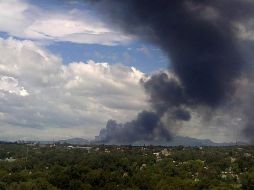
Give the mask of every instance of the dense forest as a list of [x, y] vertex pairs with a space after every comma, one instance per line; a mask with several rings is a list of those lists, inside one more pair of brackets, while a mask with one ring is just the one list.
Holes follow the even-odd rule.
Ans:
[[103, 190], [175, 190], [238, 190], [242, 189], [247, 190], [254, 190], [254, 147], [249, 146], [219, 147], [166, 147], [144, 146], [137, 147], [131, 146], [107, 146], [101, 145], [89, 146], [73, 146], [65, 144], [61, 145], [19, 144], [0, 144], [0, 190]]

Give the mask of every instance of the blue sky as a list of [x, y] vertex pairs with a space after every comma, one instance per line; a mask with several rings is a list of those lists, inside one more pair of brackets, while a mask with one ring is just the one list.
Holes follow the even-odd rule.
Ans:
[[94, 44], [77, 44], [69, 42], [57, 42], [50, 44], [47, 48], [55, 54], [59, 54], [63, 58], [63, 62], [66, 64], [75, 61], [82, 61], [84, 62], [88, 60], [93, 60], [96, 62], [105, 62], [113, 64], [123, 64], [127, 66], [133, 66], [143, 72], [147, 73], [151, 73], [155, 71], [164, 69], [167, 67], [168, 61], [161, 51], [157, 48], [149, 45], [144, 45], [144, 43], [139, 42], [135, 42], [128, 45], [123, 45], [109, 46]]
[[[159, 48], [158, 48], [134, 38], [130, 40], [121, 42], [121, 40], [114, 44], [104, 44], [103, 38], [101, 43], [100, 39], [95, 41], [86, 43], [85, 35], [73, 40], [61, 35], [57, 36], [55, 33], [51, 40], [45, 37], [50, 36], [52, 28], [45, 28], [45, 24], [50, 21], [45, 21], [47, 22], [37, 24], [33, 30], [42, 30], [37, 32], [46, 35], [44, 36], [35, 36], [34, 34], [30, 36], [19, 31], [13, 35], [11, 31], [0, 29], [0, 37], [5, 38], [11, 37], [19, 39], [25, 39], [32, 40], [38, 43], [44, 44], [47, 49], [53, 53], [60, 56], [63, 60], [64, 64], [81, 61], [85, 62], [88, 60], [93, 60], [97, 62], [106, 62], [110, 64], [123, 64], [127, 66], [132, 66], [146, 73], [150, 73], [167, 68], [168, 64], [168, 59]], [[53, 21], [54, 16], [59, 17], [57, 21], [53, 23], [53, 27], [60, 27], [64, 24], [60, 20], [69, 19], [69, 21], [74, 22], [76, 18], [81, 22], [85, 19], [84, 25], [88, 24], [92, 25], [94, 21], [98, 21], [102, 22], [100, 17], [96, 16], [96, 12], [91, 9], [86, 4], [75, 1], [61, 1], [57, 0], [49, 1], [28, 1], [24, 1], [31, 7], [23, 13], [27, 18], [26, 19], [31, 19], [31, 25], [30, 23], [24, 26], [24, 30], [31, 28], [32, 22], [36, 23], [40, 22], [35, 19], [42, 20], [44, 15]], [[75, 31], [75, 26], [69, 31], [67, 31], [67, 35], [77, 36], [80, 35], [80, 30]], [[110, 26], [105, 26], [110, 28], [114, 33], [114, 29]], [[38, 8], [40, 13], [36, 12]], [[84, 11], [85, 15], [81, 15]], [[63, 16], [67, 13], [67, 17]], [[92, 32], [96, 32], [97, 28]], [[80, 42], [78, 38], [84, 38], [80, 40]], [[62, 28], [64, 29], [69, 30], [68, 28]], [[90, 23], [90, 17], [92, 18]]]
[[[139, 39], [135, 36], [127, 34], [118, 28], [107, 23], [89, 6], [81, 1], [57, 0], [0, 0], [0, 136], [0, 140], [16, 140], [20, 139], [41, 140], [63, 139], [77, 137], [93, 139], [106, 124], [109, 119], [116, 119], [120, 124], [134, 119], [140, 111], [151, 109], [147, 94], [140, 83], [141, 79], [146, 80], [154, 73], [167, 68], [170, 63], [167, 58], [160, 49]], [[176, 131], [177, 135], [181, 135], [199, 138], [209, 138], [218, 142], [229, 141], [240, 134], [241, 119], [236, 117], [231, 118], [231, 112], [225, 115], [226, 124], [217, 129], [217, 120], [210, 121], [210, 127], [201, 127], [207, 124], [194, 114], [191, 121]]]
[[108, 120], [113, 118], [121, 122], [126, 122], [135, 117], [138, 112], [148, 107], [147, 96], [139, 80], [147, 78], [150, 74], [167, 67], [168, 63], [167, 59], [159, 49], [140, 40], [136, 37], [125, 33], [118, 28], [114, 28], [106, 23], [89, 7], [85, 4], [74, 1], [46, 0], [5, 0], [0, 2], [0, 96], [5, 98], [0, 98], [0, 140], [35, 139], [63, 139], [75, 137], [81, 137], [89, 139], [93, 139], [106, 124]]

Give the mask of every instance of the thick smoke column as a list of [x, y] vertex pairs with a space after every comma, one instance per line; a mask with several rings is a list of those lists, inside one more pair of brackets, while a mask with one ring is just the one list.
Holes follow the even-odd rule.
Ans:
[[136, 119], [130, 122], [124, 123], [126, 124], [119, 124], [115, 121], [110, 119], [107, 123], [106, 128], [101, 130], [99, 136], [99, 141], [105, 143], [112, 143], [116, 144], [120, 143], [122, 144], [126, 144], [134, 142], [141, 140], [147, 140], [145, 141], [154, 140], [157, 138], [168, 140], [171, 138], [169, 133], [163, 124], [161, 123], [160, 118], [157, 114], [153, 112], [144, 111], [140, 113], [139, 113]]
[[[106, 129], [101, 131], [101, 138], [104, 134], [104, 140], [107, 141], [111, 138], [117, 141], [121, 139], [128, 138], [125, 141], [133, 142], [139, 139], [151, 139], [154, 133], [154, 129], [164, 129], [158, 121], [165, 113], [169, 114], [170, 118], [177, 120], [187, 121], [192, 117], [186, 108], [196, 109], [194, 108], [201, 105], [215, 109], [233, 96], [235, 88], [234, 81], [241, 75], [244, 65], [244, 61], [239, 48], [239, 39], [236, 34], [236, 30], [234, 23], [245, 21], [253, 12], [253, 2], [242, 0], [223, 1], [209, 0], [158, 0], [154, 1], [148, 0], [127, 0], [123, 1], [113, 0], [100, 0], [92, 3], [110, 23], [119, 26], [126, 32], [136, 36], [161, 48], [170, 59], [171, 67], [171, 73], [174, 73], [176, 77], [169, 77], [169, 75], [164, 73], [153, 75], [148, 81], [142, 82], [146, 91], [150, 96], [150, 101], [154, 111], [152, 115], [157, 118], [155, 122], [151, 122], [152, 125], [140, 125], [139, 122], [148, 119], [148, 117], [141, 119], [140, 118], [145, 112], [140, 113], [136, 119], [129, 123], [119, 125], [114, 122], [109, 122]], [[254, 131], [252, 127], [250, 132]]]
[[186, 95], [184, 89], [175, 78], [169, 78], [169, 76], [165, 73], [160, 73], [155, 75], [154, 75], [147, 81], [143, 83], [143, 85], [146, 91], [150, 96], [150, 101], [152, 106], [156, 111], [157, 114], [161, 116], [170, 109], [172, 111], [176, 110], [174, 114], [176, 119], [181, 120], [186, 120], [190, 119], [190, 115], [181, 109], [181, 106], [186, 104], [190, 104]]

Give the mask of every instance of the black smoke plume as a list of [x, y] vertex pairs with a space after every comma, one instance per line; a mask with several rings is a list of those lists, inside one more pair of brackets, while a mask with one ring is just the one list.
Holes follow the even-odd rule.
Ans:
[[154, 75], [149, 79], [149, 80], [143, 83], [143, 85], [146, 91], [150, 96], [150, 101], [153, 107], [159, 115], [163, 115], [168, 109], [169, 108], [175, 108], [187, 103], [187, 98], [184, 90], [176, 79], [170, 79], [166, 73], [162, 73]]
[[[100, 136], [105, 136], [104, 141], [114, 140], [118, 142], [122, 140], [132, 142], [143, 139], [150, 139], [154, 134], [154, 129], [164, 129], [159, 121], [161, 117], [167, 113], [172, 119], [186, 121], [191, 120], [191, 115], [187, 108], [196, 109], [194, 108], [201, 105], [215, 109], [233, 97], [236, 86], [234, 85], [235, 80], [241, 76], [245, 66], [245, 60], [239, 47], [240, 41], [237, 32], [236, 23], [242, 23], [252, 16], [254, 3], [246, 0], [234, 0], [230, 1], [222, 0], [126, 0], [122, 1], [116, 0], [100, 0], [91, 2], [106, 20], [111, 24], [120, 27], [127, 33], [134, 35], [143, 40], [159, 47], [168, 56], [171, 66], [170, 73], [174, 73], [175, 77], [170, 77], [165, 73], [156, 74], [147, 81], [143, 82], [144, 87], [146, 91], [150, 96], [150, 101], [154, 110], [151, 115], [156, 118], [156, 122], [144, 122], [150, 117], [139, 118], [145, 113], [149, 116], [148, 112], [141, 112], [134, 121], [124, 124], [118, 124], [114, 122], [109, 122], [106, 128], [102, 130]], [[253, 132], [253, 128], [247, 130]]]
[[130, 122], [128, 122], [124, 124], [119, 124], [115, 121], [110, 119], [107, 123], [106, 128], [101, 130], [97, 140], [103, 143], [126, 144], [142, 140], [148, 141], [160, 139], [168, 140], [171, 138], [170, 134], [166, 128], [160, 120], [160, 118], [157, 114], [153, 112], [144, 111], [139, 113], [136, 119]]

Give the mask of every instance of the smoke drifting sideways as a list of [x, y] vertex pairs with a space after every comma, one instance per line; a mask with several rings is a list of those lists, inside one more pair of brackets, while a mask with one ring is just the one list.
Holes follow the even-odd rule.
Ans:
[[[236, 23], [243, 23], [254, 16], [254, 4], [252, 1], [242, 0], [222, 1], [216, 0], [158, 0], [154, 1], [146, 0], [128, 0], [124, 1], [112, 0], [98, 0], [91, 3], [106, 20], [111, 24], [122, 28], [126, 33], [134, 35], [147, 42], [159, 47], [170, 60], [171, 68], [169, 72], [174, 73], [175, 77], [170, 77], [165, 73], [160, 73], [153, 76], [147, 81], [142, 82], [146, 91], [149, 95], [153, 111], [149, 112], [144, 111], [138, 114], [137, 118], [132, 121], [125, 124], [118, 124], [114, 121], [109, 121], [107, 125], [106, 129], [102, 129], [99, 138], [104, 142], [116, 141], [120, 142], [122, 141], [131, 143], [136, 141], [164, 137], [169, 140], [170, 134], [170, 126], [163, 126], [160, 120], [166, 113], [172, 120], [183, 121], [187, 121], [191, 119], [191, 114], [187, 109], [194, 109], [199, 106], [206, 106], [212, 109], [218, 109], [220, 106], [234, 97], [234, 93], [236, 88], [235, 81], [244, 75], [247, 65], [244, 57], [244, 53], [240, 47], [241, 39], [239, 38]], [[252, 127], [248, 127], [248, 133], [254, 131]]]
[[118, 144], [128, 144], [141, 141], [150, 142], [158, 141], [163, 142], [170, 141], [172, 137], [170, 130], [167, 126], [165, 126], [161, 119], [166, 113], [168, 117], [170, 117], [171, 121], [188, 121], [192, 118], [189, 112], [183, 108], [187, 105], [186, 99], [187, 99], [184, 95], [184, 90], [180, 86], [179, 82], [175, 79], [169, 77], [167, 73], [158, 73], [160, 74], [153, 75], [150, 79], [145, 81], [141, 81], [141, 83], [144, 87], [146, 91], [150, 96], [150, 100], [153, 111], [143, 111], [139, 113], [135, 119], [129, 122], [122, 124], [123, 123], [118, 123], [114, 120], [109, 120], [105, 128], [101, 130], [99, 136], [96, 137], [96, 141], [101, 143]]
[[155, 140], [158, 138], [160, 139], [169, 140], [171, 137], [168, 131], [161, 121], [157, 114], [153, 112], [144, 111], [139, 113], [136, 119], [130, 122], [128, 122], [124, 124], [119, 124], [115, 121], [110, 119], [107, 123], [106, 128], [101, 130], [97, 140], [103, 143], [123, 144], [127, 144], [135, 142], [142, 140], [148, 141]]

